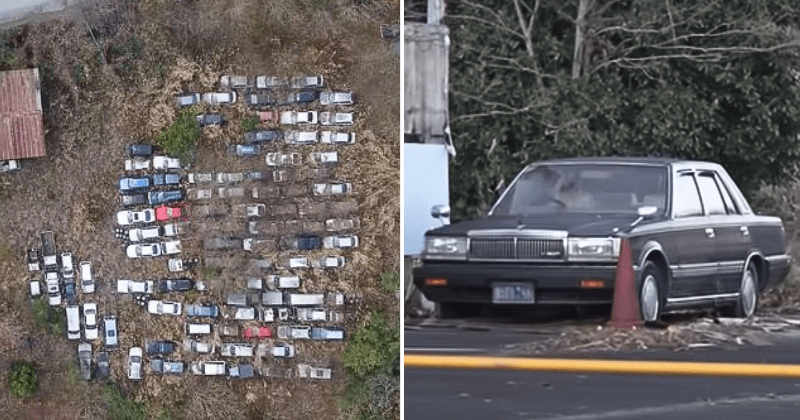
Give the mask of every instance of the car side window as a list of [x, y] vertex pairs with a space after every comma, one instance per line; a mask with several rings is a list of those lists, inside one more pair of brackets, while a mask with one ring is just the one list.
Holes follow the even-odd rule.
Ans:
[[728, 214], [741, 214], [740, 210], [737, 207], [734, 200], [732, 198], [729, 191], [719, 175], [716, 175], [715, 179], [722, 194], [723, 201], [726, 207]]
[[680, 217], [701, 216], [704, 214], [702, 205], [696, 182], [692, 173], [684, 173], [677, 176], [673, 192], [673, 205], [675, 217]]
[[698, 185], [700, 189], [704, 205], [709, 215], [723, 215], [727, 214], [726, 208], [720, 191], [713, 177], [713, 173], [702, 173], [697, 176]]

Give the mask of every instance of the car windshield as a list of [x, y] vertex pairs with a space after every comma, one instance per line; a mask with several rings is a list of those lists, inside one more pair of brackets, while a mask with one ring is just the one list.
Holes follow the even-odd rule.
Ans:
[[621, 165], [583, 165], [566, 164], [562, 165], [541, 165], [524, 172], [505, 194], [490, 214], [494, 216], [518, 216], [563, 213], [601, 214], [616, 213], [637, 213], [638, 208], [644, 206], [655, 206], [660, 214], [664, 210], [667, 187], [667, 171], [664, 167]]

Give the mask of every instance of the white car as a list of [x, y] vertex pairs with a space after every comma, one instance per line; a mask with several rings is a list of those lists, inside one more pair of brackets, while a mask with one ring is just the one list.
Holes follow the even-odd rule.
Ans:
[[344, 267], [346, 262], [344, 257], [340, 256], [331, 256], [327, 257], [324, 257], [318, 260], [315, 260], [313, 264], [314, 268], [322, 269], [339, 268]]
[[328, 249], [333, 248], [353, 248], [358, 246], [358, 237], [355, 235], [342, 235], [338, 236], [331, 236], [323, 238], [323, 247]]
[[334, 164], [338, 163], [338, 153], [335, 151], [329, 151], [327, 152], [314, 152], [310, 153], [310, 158], [313, 163], [318, 165], [327, 164]]
[[139, 347], [133, 347], [129, 350], [128, 367], [128, 378], [131, 380], [138, 381], [142, 379], [143, 350]]
[[244, 344], [233, 344], [227, 343], [221, 345], [220, 350], [220, 355], [227, 357], [254, 357], [254, 350], [253, 346], [248, 345]]
[[99, 331], [97, 317], [97, 303], [83, 303], [84, 329], [84, 335], [86, 340], [96, 340], [99, 335]]
[[259, 218], [264, 216], [266, 212], [266, 208], [265, 204], [261, 203], [257, 203], [253, 204], [243, 204], [235, 205], [232, 210], [232, 215], [235, 217], [248, 218], [255, 217]]
[[349, 132], [323, 131], [320, 134], [320, 142], [324, 144], [346, 145], [355, 143], [355, 133]]
[[152, 314], [165, 314], [177, 316], [180, 316], [182, 307], [181, 303], [156, 300], [150, 300], [148, 303], [148, 312]]
[[284, 135], [284, 141], [286, 144], [297, 145], [307, 145], [316, 144], [319, 140], [317, 131], [286, 131]]
[[230, 75], [224, 75], [220, 77], [220, 86], [225, 88], [240, 89], [252, 87], [252, 80], [248, 76]]
[[45, 272], [45, 282], [47, 287], [48, 295], [48, 299], [49, 305], [54, 306], [60, 305], [62, 301], [62, 297], [61, 290], [59, 282], [59, 277], [57, 272]]
[[216, 177], [217, 183], [231, 183], [240, 182], [244, 180], [244, 173], [239, 172], [237, 173], [218, 173]]
[[143, 170], [147, 170], [150, 168], [151, 160], [135, 159], [127, 159], [124, 164], [126, 172], [127, 171]]
[[172, 255], [177, 254], [181, 252], [181, 244], [180, 240], [175, 240], [171, 241], [167, 241], [160, 244], [162, 252], [162, 255]]
[[325, 226], [326, 230], [332, 232], [336, 232], [347, 231], [359, 228], [360, 222], [358, 218], [351, 218], [347, 219], [343, 218], [334, 218], [325, 220]]
[[342, 322], [344, 318], [342, 313], [321, 308], [297, 308], [297, 320], [304, 322], [327, 322], [338, 323]]
[[155, 221], [155, 213], [154, 209], [149, 208], [140, 211], [124, 210], [117, 213], [116, 218], [118, 224], [123, 226], [127, 225], [131, 225], [143, 223], [151, 223]]
[[186, 190], [187, 198], [189, 200], [195, 201], [198, 200], [207, 200], [213, 198], [213, 190], [211, 189], [190, 188]]
[[295, 89], [311, 88], [315, 88], [322, 87], [324, 83], [323, 76], [319, 75], [317, 76], [307, 76], [295, 77], [291, 79], [290, 86]]
[[237, 308], [234, 314], [234, 319], [239, 320], [254, 320], [256, 315], [255, 308], [251, 307], [244, 307], [242, 308]]
[[331, 379], [331, 369], [329, 368], [312, 367], [312, 366], [305, 364], [297, 364], [298, 372], [298, 377], [302, 378], [323, 379]]
[[95, 282], [92, 274], [91, 263], [90, 261], [82, 261], [79, 266], [80, 273], [81, 279], [81, 286], [82, 292], [87, 294], [94, 293], [95, 289]]
[[266, 155], [265, 161], [268, 166], [274, 166], [297, 165], [302, 163], [302, 158], [300, 154], [296, 153], [284, 154], [271, 152]]
[[287, 343], [279, 343], [273, 347], [272, 354], [274, 357], [291, 358], [295, 357], [296, 353], [295, 347]]
[[335, 125], [346, 126], [353, 125], [353, 113], [342, 113], [322, 112], [319, 116], [319, 123], [322, 125]]
[[309, 267], [308, 259], [305, 257], [295, 256], [297, 257], [292, 257], [287, 261], [286, 266], [288, 269], [307, 268]]
[[317, 111], [284, 111], [280, 113], [280, 123], [287, 125], [314, 125], [318, 123], [317, 115]]
[[265, 76], [258, 76], [256, 79], [256, 87], [259, 89], [268, 89], [287, 86], [289, 85], [289, 80], [283, 77]]
[[126, 249], [126, 255], [130, 258], [153, 257], [162, 256], [162, 250], [159, 244], [131, 244]]
[[319, 100], [321, 105], [353, 105], [353, 97], [352, 92], [342, 91], [334, 91], [332, 92], [329, 91], [325, 92], [320, 92], [319, 96]]
[[212, 353], [215, 349], [213, 345], [207, 343], [189, 339], [188, 338], [183, 341], [183, 346], [185, 350], [200, 353]]
[[242, 187], [229, 188], [221, 187], [218, 190], [218, 196], [221, 198], [230, 198], [245, 197], [245, 189]]
[[161, 169], [165, 170], [170, 169], [181, 169], [180, 160], [176, 158], [172, 158], [165, 156], [153, 156], [152, 160], [154, 169]]
[[187, 179], [190, 184], [201, 183], [209, 183], [213, 182], [214, 178], [213, 173], [190, 173], [187, 175]]
[[236, 92], [213, 92], [211, 93], [205, 93], [202, 98], [204, 102], [212, 106], [232, 104], [237, 101], [237, 97]]
[[151, 227], [129, 229], [128, 233], [128, 237], [131, 242], [140, 242], [155, 239], [160, 237], [160, 226], [153, 226]]
[[122, 280], [118, 280], [117, 293], [141, 293], [152, 294], [154, 282], [152, 281], [142, 281]]
[[313, 194], [318, 196], [327, 195], [339, 195], [346, 194], [352, 191], [352, 183], [316, 183], [313, 187]]
[[273, 181], [277, 183], [279, 182], [283, 182], [287, 181], [288, 177], [288, 175], [287, 171], [283, 170], [276, 170], [274, 171], [273, 172]]

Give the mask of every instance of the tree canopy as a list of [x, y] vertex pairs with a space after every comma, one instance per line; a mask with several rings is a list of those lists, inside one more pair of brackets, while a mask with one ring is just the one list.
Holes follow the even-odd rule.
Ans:
[[763, 183], [780, 183], [796, 176], [800, 154], [800, 65], [800, 14], [789, 0], [766, 0], [762, 2], [705, 0], [695, 1], [665, 0], [511, 0], [459, 0], [448, 4], [447, 23], [451, 31], [450, 110], [454, 143], [458, 153], [451, 166], [451, 200], [455, 216], [476, 216], [485, 211], [499, 182], [508, 181], [525, 165], [541, 159], [572, 156], [620, 154], [671, 153], [723, 164], [747, 195]]

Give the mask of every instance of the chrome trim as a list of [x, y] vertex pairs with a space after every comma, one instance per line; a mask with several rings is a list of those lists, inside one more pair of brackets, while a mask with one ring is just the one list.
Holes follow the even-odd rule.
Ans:
[[485, 230], [472, 230], [467, 232], [467, 236], [479, 238], [488, 237], [527, 237], [535, 239], [562, 239], [567, 238], [569, 232], [558, 230], [524, 229], [487, 229]]
[[666, 303], [679, 303], [696, 301], [700, 300], [719, 299], [730, 299], [739, 297], [739, 293], [737, 292], [735, 293], [730, 293], [710, 295], [696, 296], [692, 297], [674, 298], [668, 298]]
[[670, 266], [670, 270], [673, 272], [673, 277], [690, 277], [716, 274], [718, 271], [718, 263], [699, 263], [697, 264], [690, 264], [674, 266]]
[[765, 260], [771, 264], [775, 262], [784, 261], [788, 262], [787, 263], [791, 261], [791, 257], [787, 255], [783, 254], [785, 255], [775, 255], [764, 257]]

